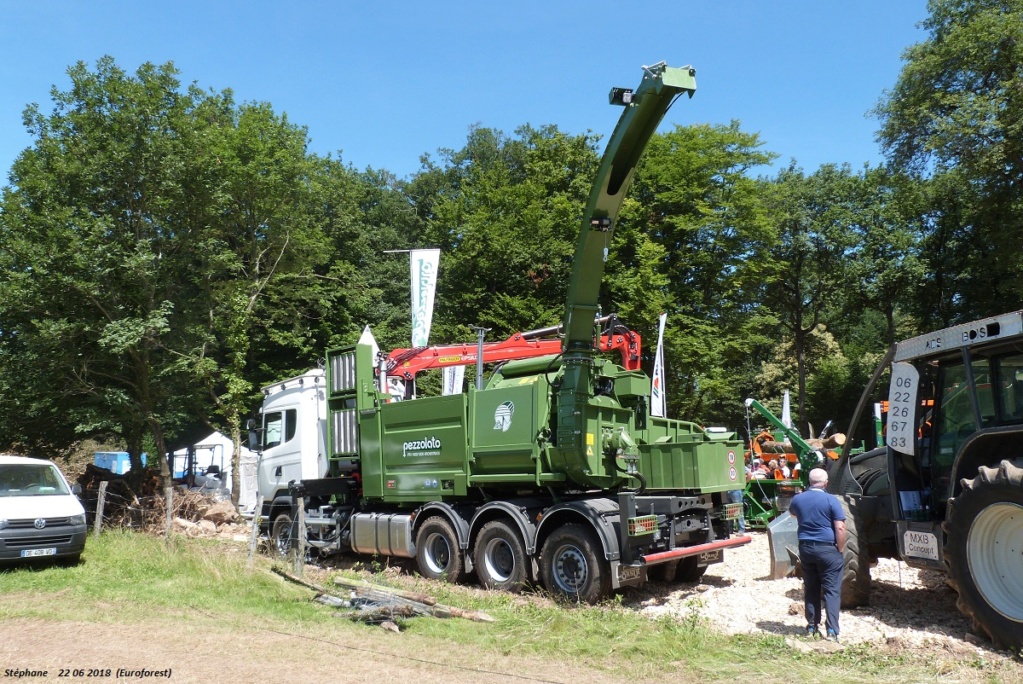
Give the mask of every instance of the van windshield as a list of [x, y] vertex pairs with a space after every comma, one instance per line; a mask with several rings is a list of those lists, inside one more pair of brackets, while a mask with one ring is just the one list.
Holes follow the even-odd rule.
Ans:
[[68, 488], [54, 465], [53, 464], [8, 464], [0, 465], [0, 497], [33, 496], [64, 495], [69, 494]]

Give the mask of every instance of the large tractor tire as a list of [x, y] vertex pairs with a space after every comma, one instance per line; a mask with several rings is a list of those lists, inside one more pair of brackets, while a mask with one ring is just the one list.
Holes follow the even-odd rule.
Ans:
[[959, 496], [949, 500], [950, 510], [944, 527], [945, 535], [944, 559], [947, 566], [949, 582], [959, 595], [957, 606], [961, 612], [972, 620], [975, 631], [987, 636], [996, 647], [1018, 651], [1023, 648], [1023, 514], [1023, 469], [1004, 459], [997, 468], [981, 467], [976, 478], [963, 481], [963, 489]]
[[841, 609], [849, 609], [868, 605], [870, 597], [870, 559], [865, 535], [866, 521], [860, 519], [855, 502], [845, 495], [841, 500], [846, 519], [846, 540], [843, 552], [844, 561], [841, 594]]
[[591, 527], [578, 524], [566, 524], [553, 532], [543, 545], [540, 562], [543, 585], [553, 594], [577, 602], [595, 604], [607, 596], [611, 590], [610, 566], [605, 559], [602, 547]]

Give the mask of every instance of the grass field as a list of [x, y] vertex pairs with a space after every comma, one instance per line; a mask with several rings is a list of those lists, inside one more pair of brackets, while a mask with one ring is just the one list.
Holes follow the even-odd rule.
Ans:
[[[83, 563], [75, 567], [13, 568], [0, 571], [0, 624], [59, 624], [123, 626], [129, 633], [135, 625], [166, 625], [169, 631], [210, 628], [292, 635], [321, 642], [324, 647], [377, 649], [406, 663], [446, 663], [485, 682], [497, 678], [573, 683], [580, 673], [594, 681], [694, 681], [795, 682], [923, 682], [930, 681], [1017, 682], [1022, 671], [1015, 662], [963, 661], [934, 654], [901, 653], [873, 644], [833, 651], [800, 652], [779, 636], [721, 636], [709, 630], [699, 618], [698, 605], [682, 619], [651, 620], [612, 602], [596, 607], [565, 606], [535, 595], [517, 596], [429, 582], [405, 575], [376, 574], [368, 578], [431, 594], [443, 603], [487, 612], [497, 620], [493, 624], [421, 617], [402, 622], [403, 633], [387, 641], [380, 628], [338, 619], [330, 608], [311, 602], [313, 592], [269, 572], [270, 561], [262, 557], [249, 569], [243, 546], [226, 542], [175, 537], [169, 540], [113, 530], [89, 541]], [[345, 570], [345, 574], [367, 580], [366, 572]], [[325, 572], [312, 578], [328, 585]]]

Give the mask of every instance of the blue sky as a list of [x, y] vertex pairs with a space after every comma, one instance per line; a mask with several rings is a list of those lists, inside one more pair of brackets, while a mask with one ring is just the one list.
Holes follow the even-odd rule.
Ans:
[[80, 60], [92, 65], [105, 53], [130, 72], [142, 63], [174, 61], [183, 83], [234, 91], [237, 102], [264, 101], [308, 129], [311, 152], [336, 155], [358, 168], [385, 168], [403, 178], [419, 169], [419, 155], [463, 146], [470, 125], [479, 124], [512, 133], [520, 124], [555, 124], [567, 133], [611, 133], [619, 113], [605, 99], [611, 86], [636, 87], [643, 65], [663, 60], [674, 66], [692, 65], [697, 69], [698, 93], [672, 108], [664, 125], [739, 121], [743, 130], [760, 133], [765, 148], [781, 155], [776, 167], [792, 159], [809, 172], [823, 163], [878, 164], [882, 159], [874, 137], [878, 122], [867, 114], [900, 74], [902, 50], [926, 36], [915, 25], [926, 17], [926, 0], [700, 0], [639, 3], [564, 0], [497, 2], [439, 0], [410, 2], [215, 0], [0, 0], [0, 168], [4, 182], [15, 156], [32, 142], [22, 125], [21, 112], [30, 101], [51, 112], [50, 87], [68, 88], [67, 66]]

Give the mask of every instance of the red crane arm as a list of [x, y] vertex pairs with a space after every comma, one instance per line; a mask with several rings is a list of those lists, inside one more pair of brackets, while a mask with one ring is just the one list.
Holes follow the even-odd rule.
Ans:
[[[422, 371], [450, 366], [471, 365], [477, 362], [478, 349], [476, 344], [467, 343], [404, 349], [394, 349], [387, 356], [387, 376], [400, 376], [409, 381]], [[561, 338], [539, 339], [536, 334], [556, 332], [557, 328], [539, 331], [519, 332], [500, 342], [484, 343], [483, 348], [483, 363], [489, 363], [559, 354], [563, 348]], [[628, 370], [639, 370], [641, 358], [641, 335], [617, 324], [600, 336], [596, 349], [605, 352], [618, 350], [622, 358], [622, 366]]]

